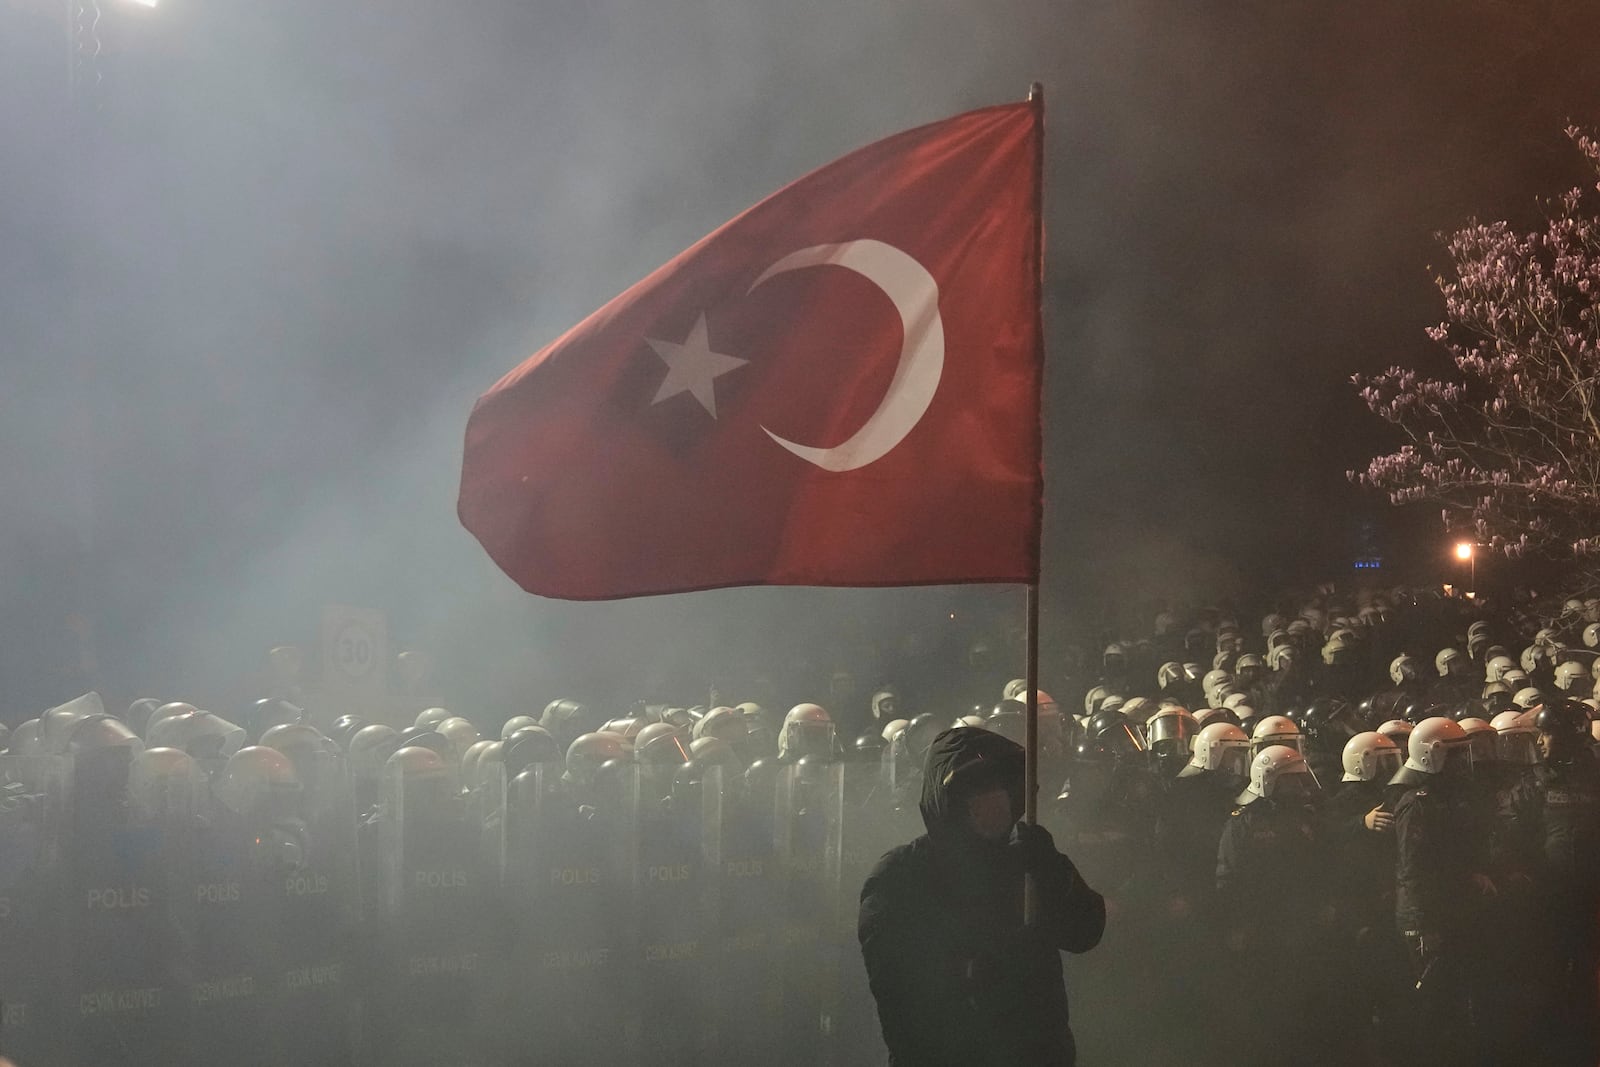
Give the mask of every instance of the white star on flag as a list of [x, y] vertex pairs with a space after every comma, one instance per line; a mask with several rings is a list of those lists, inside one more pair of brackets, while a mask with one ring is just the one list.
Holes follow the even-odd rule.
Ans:
[[668, 366], [668, 372], [652, 402], [654, 404], [683, 392], [689, 392], [712, 417], [716, 418], [714, 379], [745, 364], [746, 360], [714, 352], [709, 345], [705, 316], [702, 312], [687, 338], [681, 344], [650, 338], [644, 339]]

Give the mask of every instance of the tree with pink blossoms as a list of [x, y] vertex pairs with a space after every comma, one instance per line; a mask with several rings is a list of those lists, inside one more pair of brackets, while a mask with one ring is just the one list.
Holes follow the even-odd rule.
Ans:
[[1436, 280], [1445, 301], [1445, 320], [1427, 332], [1447, 348], [1457, 373], [1443, 381], [1400, 367], [1352, 379], [1371, 410], [1401, 429], [1409, 440], [1397, 450], [1374, 458], [1364, 471], [1349, 472], [1355, 483], [1384, 492], [1395, 505], [1423, 502], [1441, 506], [1445, 526], [1513, 559], [1537, 553], [1574, 561], [1574, 588], [1600, 588], [1600, 265], [1600, 141], [1576, 127], [1566, 131], [1596, 180], [1572, 189], [1547, 205], [1547, 222], [1534, 232], [1518, 233], [1507, 222], [1471, 223], [1447, 239], [1451, 270]]

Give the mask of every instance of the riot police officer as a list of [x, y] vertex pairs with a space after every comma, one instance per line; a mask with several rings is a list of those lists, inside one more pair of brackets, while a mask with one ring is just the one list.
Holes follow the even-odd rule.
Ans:
[[1270, 745], [1260, 750], [1251, 761], [1250, 781], [1224, 827], [1217, 851], [1216, 881], [1220, 920], [1226, 932], [1230, 984], [1235, 988], [1271, 989], [1272, 997], [1247, 999], [1242, 1062], [1253, 1064], [1281, 1063], [1286, 1041], [1305, 1039], [1296, 1020], [1310, 1018], [1309, 999], [1315, 988], [1298, 957], [1312, 954], [1318, 928], [1330, 922], [1324, 852], [1320, 847], [1320, 826], [1312, 810], [1320, 790], [1302, 754], [1286, 745]]
[[1408, 1030], [1415, 1043], [1411, 1053], [1421, 1062], [1445, 1064], [1468, 1063], [1472, 1044], [1470, 1004], [1473, 988], [1481, 979], [1482, 957], [1475, 934], [1484, 917], [1484, 900], [1498, 891], [1489, 876], [1488, 827], [1482, 824], [1480, 807], [1470, 788], [1470, 746], [1463, 727], [1444, 716], [1432, 716], [1419, 723], [1408, 738], [1408, 758], [1392, 782], [1405, 788], [1396, 805], [1396, 922], [1405, 943], [1417, 994], [1415, 1019]]
[[1597, 1002], [1596, 971], [1600, 963], [1600, 944], [1596, 935], [1596, 908], [1600, 901], [1600, 768], [1587, 741], [1588, 717], [1577, 702], [1565, 701], [1546, 705], [1534, 718], [1542, 762], [1511, 790], [1502, 809], [1508, 824], [1509, 846], [1533, 880], [1541, 936], [1538, 955], [1552, 964], [1544, 981], [1549, 1063], [1593, 1064], [1596, 1060], [1595, 1006]]

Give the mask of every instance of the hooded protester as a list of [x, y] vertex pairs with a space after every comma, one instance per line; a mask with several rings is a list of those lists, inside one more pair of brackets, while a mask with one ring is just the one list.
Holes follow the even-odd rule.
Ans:
[[[960, 726], [940, 733], [929, 750], [920, 805], [927, 834], [882, 856], [861, 891], [858, 935], [884, 1038], [893, 1067], [979, 1067], [986, 1064], [1070, 1067], [1077, 1061], [1059, 952], [1085, 953], [1099, 942], [1105, 926], [1104, 898], [1085, 884], [1071, 860], [1057, 851], [1048, 830], [1024, 822], [1024, 750], [995, 732]], [[1037, 913], [1033, 926], [1023, 922], [1024, 874], [1033, 875]]]

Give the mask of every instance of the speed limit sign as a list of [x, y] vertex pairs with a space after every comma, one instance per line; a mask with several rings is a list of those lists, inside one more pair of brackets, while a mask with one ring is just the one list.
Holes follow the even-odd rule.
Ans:
[[330, 697], [361, 704], [383, 700], [385, 667], [387, 660], [387, 628], [384, 613], [371, 609], [331, 604], [324, 608], [322, 617], [323, 685]]
[[361, 679], [371, 672], [377, 659], [376, 652], [377, 639], [368, 625], [362, 620], [349, 620], [342, 625], [334, 636], [331, 650], [334, 664], [339, 672], [352, 679]]

